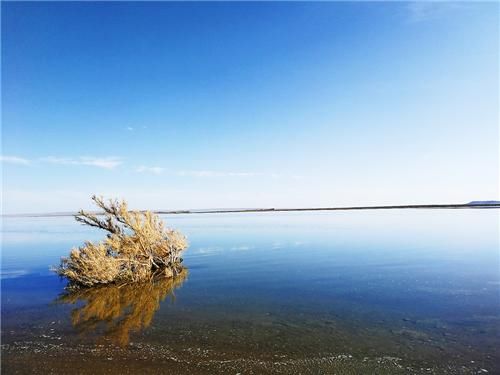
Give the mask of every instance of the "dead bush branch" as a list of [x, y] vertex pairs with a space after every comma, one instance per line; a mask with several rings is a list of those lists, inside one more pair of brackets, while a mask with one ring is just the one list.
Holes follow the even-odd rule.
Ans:
[[181, 255], [188, 245], [186, 237], [179, 232], [165, 227], [160, 217], [148, 211], [129, 211], [125, 201], [112, 200], [106, 201], [101, 197], [92, 196], [92, 199], [99, 208], [103, 210], [103, 215], [96, 215], [82, 211], [74, 218], [80, 223], [105, 230], [108, 238], [96, 244], [89, 242], [71, 251], [69, 257], [62, 257], [60, 266], [54, 269], [57, 274], [68, 279], [70, 288], [88, 287], [96, 285], [114, 283], [124, 283], [150, 280], [153, 274], [160, 270], [168, 277], [176, 276], [183, 268]]

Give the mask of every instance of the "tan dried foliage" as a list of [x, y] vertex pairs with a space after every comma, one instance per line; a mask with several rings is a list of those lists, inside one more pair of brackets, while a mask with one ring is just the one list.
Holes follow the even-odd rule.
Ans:
[[97, 215], [81, 211], [75, 218], [78, 222], [102, 229], [108, 232], [106, 239], [96, 244], [88, 241], [82, 246], [71, 251], [69, 257], [62, 257], [60, 266], [55, 269], [56, 273], [69, 280], [68, 288], [88, 287], [102, 284], [115, 283], [125, 283], [151, 280], [154, 274], [160, 271], [167, 277], [172, 277], [178, 274], [183, 268], [181, 255], [188, 245], [186, 237], [176, 230], [165, 228], [163, 222], [159, 216], [147, 211], [129, 211], [125, 201], [111, 200], [106, 202], [100, 197], [93, 196], [92, 199], [99, 208], [103, 210], [103, 214]]
[[74, 309], [71, 314], [72, 325], [83, 334], [96, 333], [115, 344], [122, 346], [128, 345], [131, 333], [140, 331], [148, 327], [151, 323], [154, 315], [159, 308], [161, 303], [168, 295], [175, 299], [174, 290], [180, 287], [188, 275], [187, 269], [182, 269], [175, 278], [166, 278], [158, 275], [152, 281], [122, 285], [106, 285], [93, 288], [82, 288], [68, 292], [60, 297], [57, 302], [70, 304], [83, 303], [83, 306]]

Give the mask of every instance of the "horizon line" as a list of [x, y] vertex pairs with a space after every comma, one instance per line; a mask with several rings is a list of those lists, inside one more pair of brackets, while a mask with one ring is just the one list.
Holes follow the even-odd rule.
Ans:
[[[272, 207], [268, 208], [221, 208], [199, 209], [190, 209], [168, 210], [163, 209], [157, 210], [135, 210], [139, 212], [145, 212], [150, 211], [155, 214], [164, 215], [169, 214], [173, 215], [180, 214], [236, 213], [279, 212], [323, 211], [350, 210], [397, 209], [428, 208], [454, 209], [467, 208], [500, 208], [500, 201], [491, 201], [491, 203], [486, 203], [489, 201], [471, 201], [471, 202], [458, 204], [454, 203], [448, 204], [418, 204], [396, 205], [357, 206], [323, 207], [301, 207], [289, 208], [285, 207], [279, 208]], [[21, 213], [1, 214], [0, 217], [61, 217], [78, 216], [80, 212], [47, 212], [45, 213]], [[85, 211], [97, 215], [102, 215], [103, 211]]]

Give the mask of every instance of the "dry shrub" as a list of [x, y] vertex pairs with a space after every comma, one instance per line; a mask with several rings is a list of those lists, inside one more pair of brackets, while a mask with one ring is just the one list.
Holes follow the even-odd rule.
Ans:
[[120, 346], [128, 345], [131, 333], [147, 328], [151, 323], [155, 312], [160, 308], [160, 304], [168, 295], [175, 299], [174, 290], [181, 286], [188, 274], [185, 268], [174, 278], [154, 278], [151, 282], [137, 283], [122, 285], [106, 285], [93, 288], [82, 288], [67, 292], [58, 299], [58, 303], [77, 304], [83, 303], [83, 305], [73, 310], [71, 316], [72, 325], [82, 334], [101, 333], [103, 337]]
[[86, 242], [83, 246], [72, 250], [69, 257], [62, 257], [60, 266], [54, 270], [59, 275], [69, 280], [68, 288], [88, 287], [102, 284], [115, 283], [125, 283], [151, 280], [155, 274], [160, 272], [167, 277], [176, 276], [183, 268], [181, 255], [188, 245], [186, 238], [179, 232], [165, 227], [160, 217], [148, 211], [129, 211], [125, 201], [111, 200], [106, 202], [100, 197], [93, 196], [92, 200], [103, 210], [103, 215], [96, 215], [82, 211], [75, 217], [78, 222], [107, 231], [107, 238], [99, 243]]

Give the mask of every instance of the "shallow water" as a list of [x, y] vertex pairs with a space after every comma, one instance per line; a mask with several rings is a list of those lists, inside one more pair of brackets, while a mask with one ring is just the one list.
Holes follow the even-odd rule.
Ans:
[[166, 223], [186, 233], [191, 244], [184, 257], [187, 274], [174, 285], [161, 283], [123, 288], [104, 288], [81, 295], [63, 295], [65, 283], [49, 271], [49, 266], [58, 264], [59, 257], [87, 239], [99, 239], [103, 233], [83, 227], [69, 218], [4, 218], [2, 233], [2, 369], [8, 373], [64, 373], [70, 370], [81, 373], [156, 373], [160, 372], [219, 373], [483, 373], [500, 373], [500, 316], [499, 211], [495, 209], [439, 210], [413, 210], [233, 214], [202, 214], [165, 216]]

